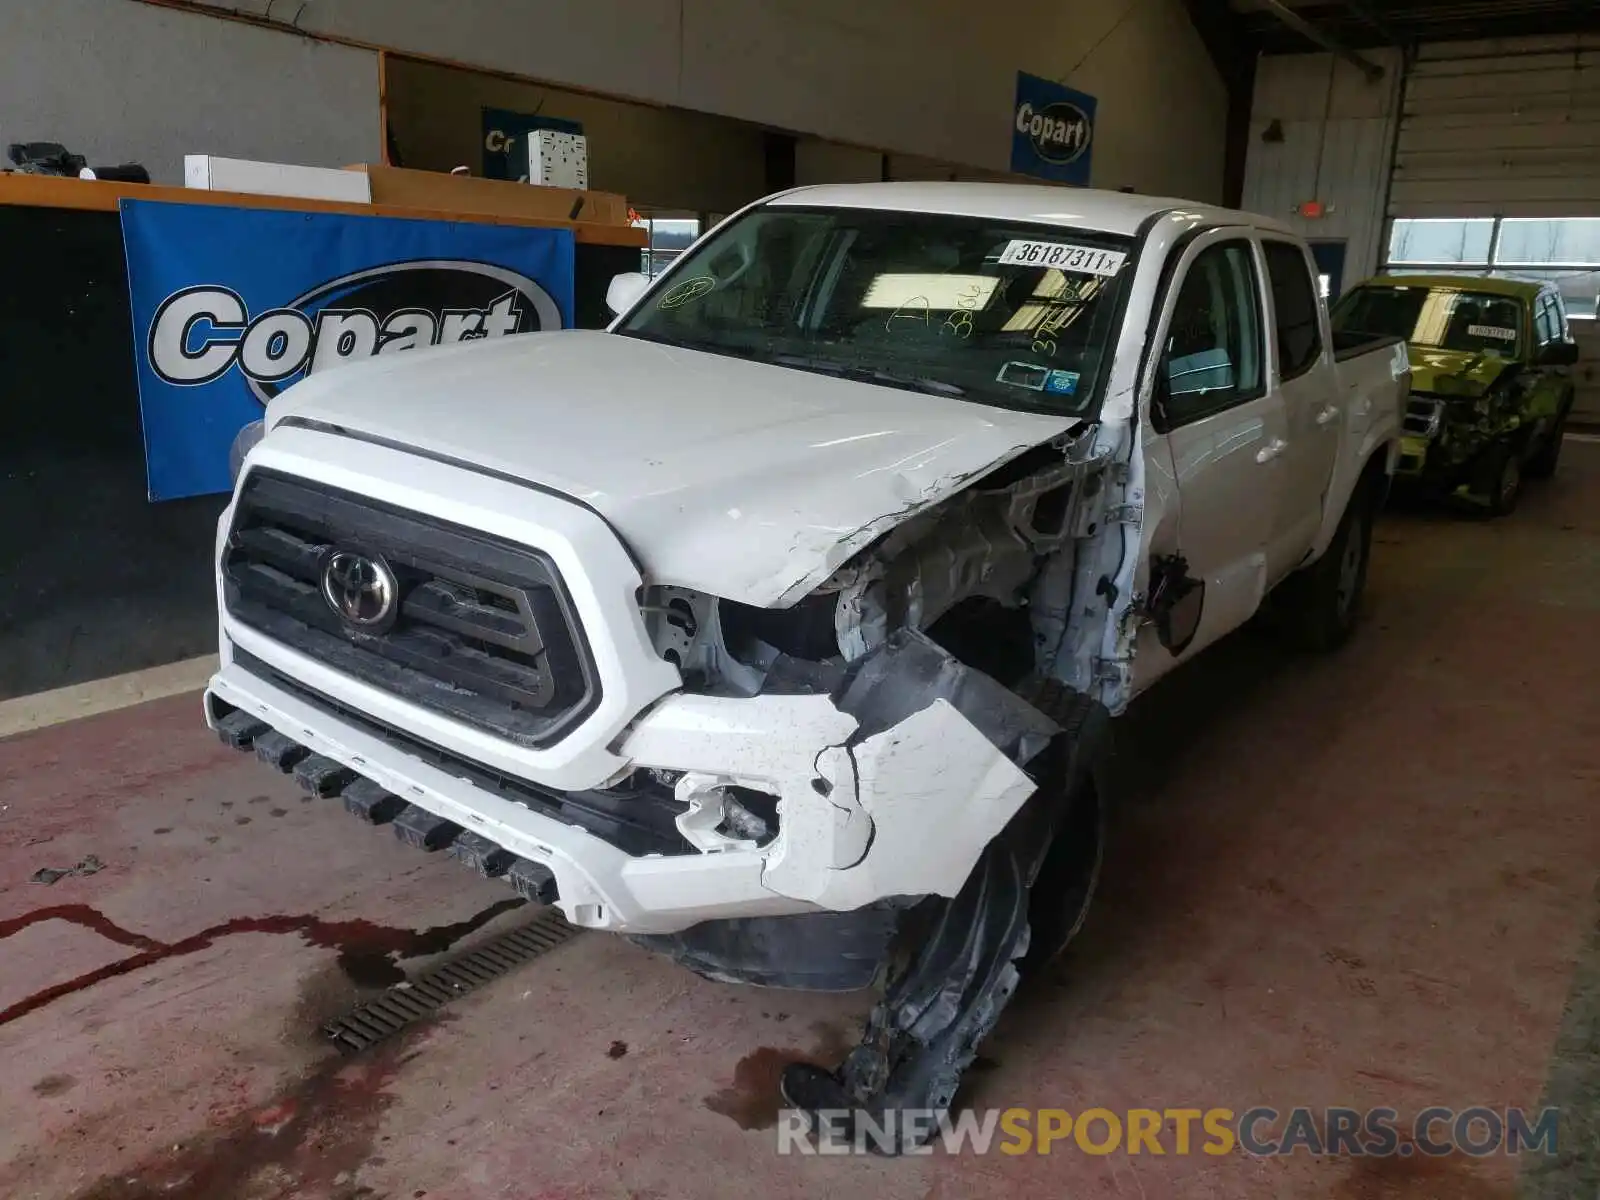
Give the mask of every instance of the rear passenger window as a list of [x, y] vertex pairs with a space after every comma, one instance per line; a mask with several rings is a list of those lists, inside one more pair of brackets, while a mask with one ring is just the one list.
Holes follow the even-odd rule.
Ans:
[[1540, 345], [1545, 345], [1558, 338], [1558, 322], [1553, 302], [1548, 294], [1541, 294], [1538, 299], [1535, 317], [1535, 340]]
[[1563, 341], [1571, 340], [1571, 333], [1569, 320], [1562, 296], [1559, 292], [1551, 293], [1551, 311], [1553, 326], [1557, 339]]
[[1258, 286], [1249, 242], [1230, 241], [1208, 248], [1195, 257], [1183, 281], [1170, 322], [1163, 362], [1166, 378], [1162, 408], [1165, 429], [1185, 423], [1257, 397], [1263, 393], [1262, 334]]
[[1297, 245], [1266, 240], [1263, 244], [1274, 305], [1275, 325], [1278, 348], [1278, 363], [1281, 380], [1289, 380], [1307, 371], [1318, 360], [1321, 350], [1317, 292], [1303, 253]]

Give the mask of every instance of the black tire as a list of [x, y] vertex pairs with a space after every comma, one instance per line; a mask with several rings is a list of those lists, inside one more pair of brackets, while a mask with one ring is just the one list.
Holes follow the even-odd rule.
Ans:
[[1568, 410], [1564, 406], [1536, 452], [1523, 464], [1522, 473], [1526, 478], [1547, 479], [1555, 474], [1559, 462]]
[[1369, 563], [1375, 490], [1370, 479], [1362, 481], [1353, 493], [1332, 540], [1320, 560], [1281, 585], [1281, 609], [1292, 639], [1302, 647], [1315, 652], [1327, 652], [1342, 646], [1356, 626]]
[[1036, 972], [1058, 958], [1082, 928], [1098, 887], [1106, 843], [1108, 816], [1104, 792], [1097, 782], [1095, 765], [1105, 752], [1103, 710], [1057, 680], [1034, 677], [1020, 685], [1018, 694], [1060, 725], [1064, 733], [1028, 767], [1040, 786], [1015, 833], [1021, 845], [1042, 846], [1042, 857], [1034, 858], [1028, 897], [1029, 948], [1018, 964], [1024, 975]]
[[1485, 500], [1478, 511], [1485, 517], [1496, 518], [1508, 515], [1515, 510], [1522, 490], [1523, 474], [1523, 461], [1517, 444], [1509, 440], [1502, 442], [1491, 449], [1479, 466], [1473, 492]]
[[1057, 823], [1049, 847], [1030, 888], [1028, 906], [1030, 939], [1028, 951], [1018, 964], [1024, 977], [1037, 972], [1058, 958], [1082, 928], [1095, 895], [1101, 874], [1106, 838], [1106, 812], [1098, 790], [1087, 775], [1076, 782]]

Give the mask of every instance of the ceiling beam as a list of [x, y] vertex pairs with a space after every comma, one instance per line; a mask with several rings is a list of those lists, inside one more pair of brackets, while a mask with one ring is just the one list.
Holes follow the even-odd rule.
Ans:
[[1369, 0], [1344, 0], [1345, 6], [1377, 33], [1384, 41], [1391, 45], [1402, 45], [1402, 40], [1396, 33], [1393, 28]]
[[1383, 67], [1353, 50], [1318, 27], [1305, 20], [1279, 0], [1259, 0], [1260, 6], [1283, 24], [1317, 46], [1343, 59], [1359, 69], [1371, 82], [1380, 79], [1384, 73]]
[[1226, 0], [1184, 0], [1184, 6], [1193, 25], [1219, 74], [1229, 84], [1243, 76], [1253, 73], [1254, 46], [1247, 41], [1241, 16], [1229, 7]]

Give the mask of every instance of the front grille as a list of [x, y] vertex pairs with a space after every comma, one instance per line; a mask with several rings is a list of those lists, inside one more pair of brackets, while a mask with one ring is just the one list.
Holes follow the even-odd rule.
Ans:
[[675, 799], [672, 786], [648, 772], [636, 772], [621, 786], [604, 790], [563, 792], [506, 774], [376, 720], [302, 684], [236, 646], [232, 659], [237, 666], [315, 709], [383, 741], [404, 754], [467, 781], [478, 788], [589, 832], [635, 857], [651, 855], [671, 856], [698, 853], [677, 828], [676, 817], [685, 807]]
[[[600, 696], [598, 678], [567, 592], [553, 563], [539, 551], [340, 490], [257, 469], [243, 484], [223, 561], [224, 601], [232, 617], [332, 668], [432, 710], [528, 747], [549, 745], [592, 711]], [[361, 629], [343, 619], [323, 596], [323, 575], [330, 556], [342, 549], [386, 563], [399, 587], [393, 619], [380, 627]]]
[[1405, 414], [1402, 423], [1403, 432], [1408, 435], [1431, 439], [1438, 432], [1443, 412], [1443, 401], [1430, 396], [1414, 394], [1409, 397]]

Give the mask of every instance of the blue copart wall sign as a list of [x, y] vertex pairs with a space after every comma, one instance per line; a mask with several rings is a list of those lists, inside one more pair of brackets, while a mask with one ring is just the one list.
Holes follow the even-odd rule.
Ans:
[[1047, 79], [1019, 72], [1013, 114], [1011, 171], [1063, 183], [1085, 186], [1089, 185], [1096, 105], [1095, 98]]
[[262, 416], [266, 401], [304, 377], [359, 360], [424, 347], [565, 327], [573, 320], [574, 247], [572, 231], [125, 200], [121, 207], [150, 499], [163, 500], [229, 490], [228, 450], [240, 427]]

